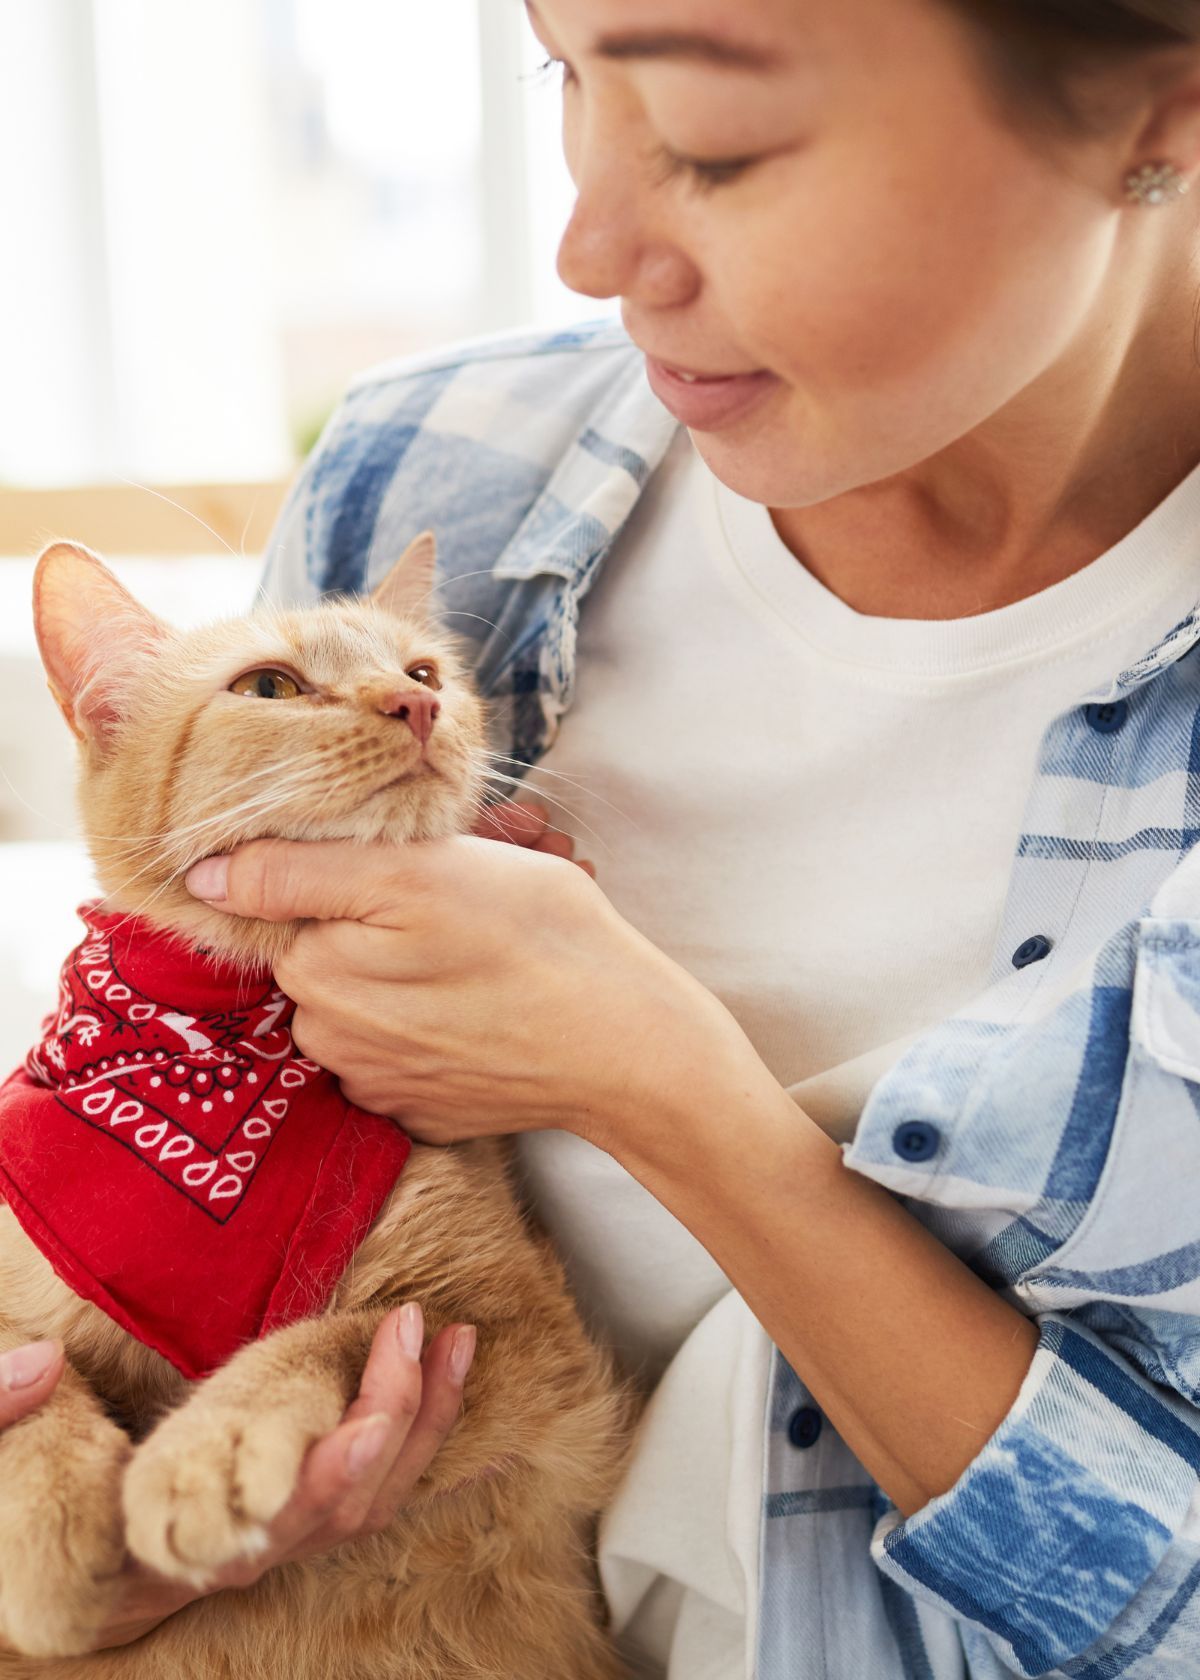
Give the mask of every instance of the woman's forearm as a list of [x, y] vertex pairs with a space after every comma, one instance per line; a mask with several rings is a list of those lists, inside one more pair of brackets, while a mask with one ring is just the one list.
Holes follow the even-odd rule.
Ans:
[[275, 975], [298, 1008], [294, 1027], [306, 1054], [338, 1074], [350, 1099], [375, 1112], [396, 1115], [420, 1141], [436, 1145], [538, 1127], [564, 1127], [604, 1147], [687, 1225], [720, 1264], [855, 1452], [903, 1511], [911, 1512], [954, 1483], [1007, 1413], [1031, 1362], [1036, 1332], [881, 1189], [843, 1168], [839, 1150], [775, 1083], [733, 1018], [711, 992], [638, 933], [578, 870], [520, 848], [463, 836], [392, 849], [325, 843], [256, 842], [235, 852], [203, 890], [227, 914], [307, 922]]
[[686, 1082], [687, 1102], [673, 1099], [605, 1146], [706, 1246], [860, 1461], [906, 1517], [952, 1486], [1008, 1412], [1029, 1367], [1038, 1338], [1036, 1325], [1000, 1298], [882, 1188], [843, 1166], [840, 1150], [768, 1075], [741, 1065], [731, 1073]]

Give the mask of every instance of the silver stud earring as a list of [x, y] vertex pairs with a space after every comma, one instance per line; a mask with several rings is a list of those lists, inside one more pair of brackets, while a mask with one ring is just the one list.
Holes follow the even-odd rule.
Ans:
[[1130, 201], [1148, 206], [1159, 206], [1184, 194], [1190, 189], [1191, 181], [1168, 161], [1147, 162], [1126, 175], [1124, 182], [1126, 196]]

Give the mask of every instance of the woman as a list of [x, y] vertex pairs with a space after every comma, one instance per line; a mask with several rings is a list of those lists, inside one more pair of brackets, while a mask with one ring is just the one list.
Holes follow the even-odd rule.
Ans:
[[[502, 700], [511, 757], [577, 778], [630, 816], [592, 885], [535, 818], [509, 817], [522, 847], [452, 841], [385, 860], [332, 847], [256, 846], [193, 871], [193, 891], [242, 914], [315, 918], [283, 972], [304, 1049], [342, 1074], [349, 1094], [433, 1142], [516, 1131], [531, 1197], [564, 1243], [584, 1307], [654, 1389], [640, 1454], [602, 1536], [604, 1580], [632, 1660], [670, 1677], [1187, 1676], [1200, 1671], [1200, 1218], [1196, 1212], [1200, 896], [1195, 749], [1200, 419], [1193, 341], [1200, 161], [1200, 2], [1173, 0], [535, 0], [533, 26], [564, 71], [565, 147], [579, 193], [559, 265], [577, 291], [621, 298], [631, 344], [614, 330], [491, 344], [368, 377], [350, 394], [284, 514], [268, 576], [277, 593], [364, 586], [422, 523], [439, 530], [448, 621], [476, 638], [482, 684]], [[341, 1431], [316, 1448], [266, 1562], [333, 1542], [382, 1499], [397, 1505], [445, 1436], [456, 1393], [440, 1346], [418, 1367], [380, 1339], [363, 1404], [399, 1419], [368, 1472], [350, 1483]], [[48, 1348], [19, 1352], [6, 1420], [44, 1400], [60, 1368]], [[175, 1607], [152, 1583], [132, 1582], [118, 1642]]]

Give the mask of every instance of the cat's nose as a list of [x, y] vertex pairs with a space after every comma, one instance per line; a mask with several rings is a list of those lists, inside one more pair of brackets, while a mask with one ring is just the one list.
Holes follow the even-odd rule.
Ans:
[[435, 721], [440, 712], [440, 703], [431, 693], [414, 690], [384, 694], [377, 703], [377, 708], [383, 715], [394, 717], [406, 722], [423, 747], [428, 740]]

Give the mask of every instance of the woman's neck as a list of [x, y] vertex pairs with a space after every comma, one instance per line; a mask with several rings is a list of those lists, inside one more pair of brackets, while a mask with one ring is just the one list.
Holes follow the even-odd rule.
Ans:
[[1048, 369], [982, 425], [912, 469], [809, 507], [771, 510], [780, 537], [815, 577], [855, 611], [872, 616], [947, 620], [994, 610], [1047, 588], [1089, 564], [1137, 526], [1200, 461], [1200, 373], [1195, 312], [1200, 276], [1189, 223], [1186, 249], [1133, 250], [1118, 282], [1098, 296], [1085, 330]]

